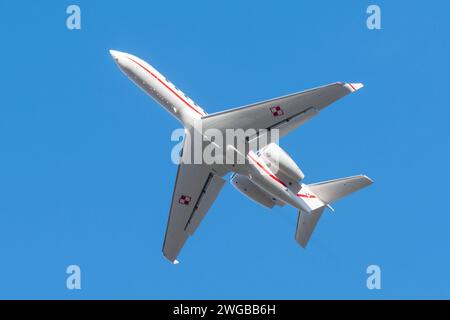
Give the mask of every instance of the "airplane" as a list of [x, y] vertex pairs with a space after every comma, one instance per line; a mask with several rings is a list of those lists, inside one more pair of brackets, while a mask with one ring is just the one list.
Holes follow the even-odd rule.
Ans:
[[[311, 184], [302, 183], [305, 176], [296, 163], [277, 143], [270, 142], [259, 144], [250, 144], [256, 139], [260, 139], [259, 132], [278, 132], [279, 138], [284, 136], [308, 121], [329, 105], [339, 99], [362, 88], [364, 84], [339, 82], [225, 111], [209, 114], [148, 63], [134, 55], [110, 49], [110, 54], [118, 66], [133, 82], [177, 119], [185, 127], [185, 137], [183, 142], [162, 251], [164, 256], [174, 264], [179, 263], [177, 259], [188, 238], [193, 235], [225, 184], [224, 176], [231, 172], [230, 183], [243, 194], [252, 200], [267, 208], [288, 204], [298, 210], [298, 220], [294, 239], [305, 249], [325, 208], [333, 209], [330, 205], [345, 196], [372, 184], [373, 180], [364, 174]], [[227, 160], [230, 153], [234, 159], [240, 156], [245, 162], [192, 163], [191, 153], [194, 143], [188, 137], [199, 133], [202, 139], [202, 148], [209, 144], [215, 144], [213, 137], [207, 134], [209, 128], [223, 133], [227, 130], [242, 130], [250, 133], [238, 139], [218, 145]], [[245, 144], [245, 151], [238, 149], [237, 144]], [[259, 133], [247, 129], [257, 128]], [[201, 133], [196, 127], [201, 124]]]

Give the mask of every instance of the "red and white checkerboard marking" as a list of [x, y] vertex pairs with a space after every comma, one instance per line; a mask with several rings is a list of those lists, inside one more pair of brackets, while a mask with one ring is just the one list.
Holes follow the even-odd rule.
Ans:
[[310, 192], [305, 192], [303, 193], [298, 193], [297, 196], [300, 197], [304, 198], [308, 198], [313, 199], [311, 198], [316, 198], [316, 196], [312, 194], [308, 193]]
[[183, 205], [189, 205], [190, 201], [191, 201], [191, 197], [190, 196], [182, 195], [181, 195], [179, 199], [179, 203]]
[[282, 116], [284, 113], [280, 106], [274, 106], [276, 107], [271, 107], [270, 110], [272, 113], [274, 117]]

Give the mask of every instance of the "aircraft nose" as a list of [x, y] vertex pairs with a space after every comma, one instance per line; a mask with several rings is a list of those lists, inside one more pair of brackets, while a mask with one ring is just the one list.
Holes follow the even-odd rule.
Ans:
[[109, 50], [109, 52], [113, 58], [114, 60], [118, 61], [120, 53], [119, 51], [113, 50]]

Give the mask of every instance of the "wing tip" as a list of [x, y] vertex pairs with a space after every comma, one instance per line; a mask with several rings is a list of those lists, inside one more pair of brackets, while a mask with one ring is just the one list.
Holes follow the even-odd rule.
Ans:
[[172, 260], [168, 259], [169, 262], [173, 265], [178, 265], [179, 263], [180, 262], [176, 259]]
[[178, 265], [179, 263], [179, 261], [175, 258], [177, 257], [173, 257], [172, 255], [172, 257], [168, 255], [163, 251], [163, 255], [170, 263], [174, 265]]
[[364, 87], [364, 84], [362, 83], [345, 83], [344, 85], [348, 90], [349, 88], [350, 92], [354, 92], [359, 90]]
[[373, 184], [374, 182], [374, 180], [366, 175], [364, 174], [361, 175], [370, 183], [368, 184]]

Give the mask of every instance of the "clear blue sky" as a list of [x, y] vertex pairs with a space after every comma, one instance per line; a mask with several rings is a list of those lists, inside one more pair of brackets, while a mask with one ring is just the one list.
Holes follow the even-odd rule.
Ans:
[[[450, 2], [446, 1], [294, 1], [290, 2], [192, 1], [167, 2], [163, 1], [5, 1], [0, 2], [1, 63], [0, 101], [0, 298], [420, 298], [450, 298], [449, 119]], [[336, 213], [324, 215], [306, 251], [294, 242], [296, 211], [288, 207], [267, 210], [245, 198], [227, 184], [195, 236], [189, 240], [176, 267], [164, 260], [161, 251], [176, 170], [170, 159], [170, 134], [180, 124], [132, 84], [117, 68], [107, 50], [111, 48], [132, 53], [150, 62], [210, 113], [337, 81], [364, 82], [366, 88], [339, 101], [312, 121], [282, 140], [282, 145], [299, 164], [310, 183], [365, 172], [377, 182], [373, 186], [335, 204]], [[366, 7], [374, 2], [382, 8], [382, 30], [372, 32], [366, 28]], [[66, 266], [76, 264], [82, 268], [82, 291], [66, 290]], [[70, 31], [66, 28], [66, 7], [75, 2], [82, 10], [82, 30]], [[366, 268], [375, 263], [382, 269], [382, 291], [371, 291], [366, 288]]]

